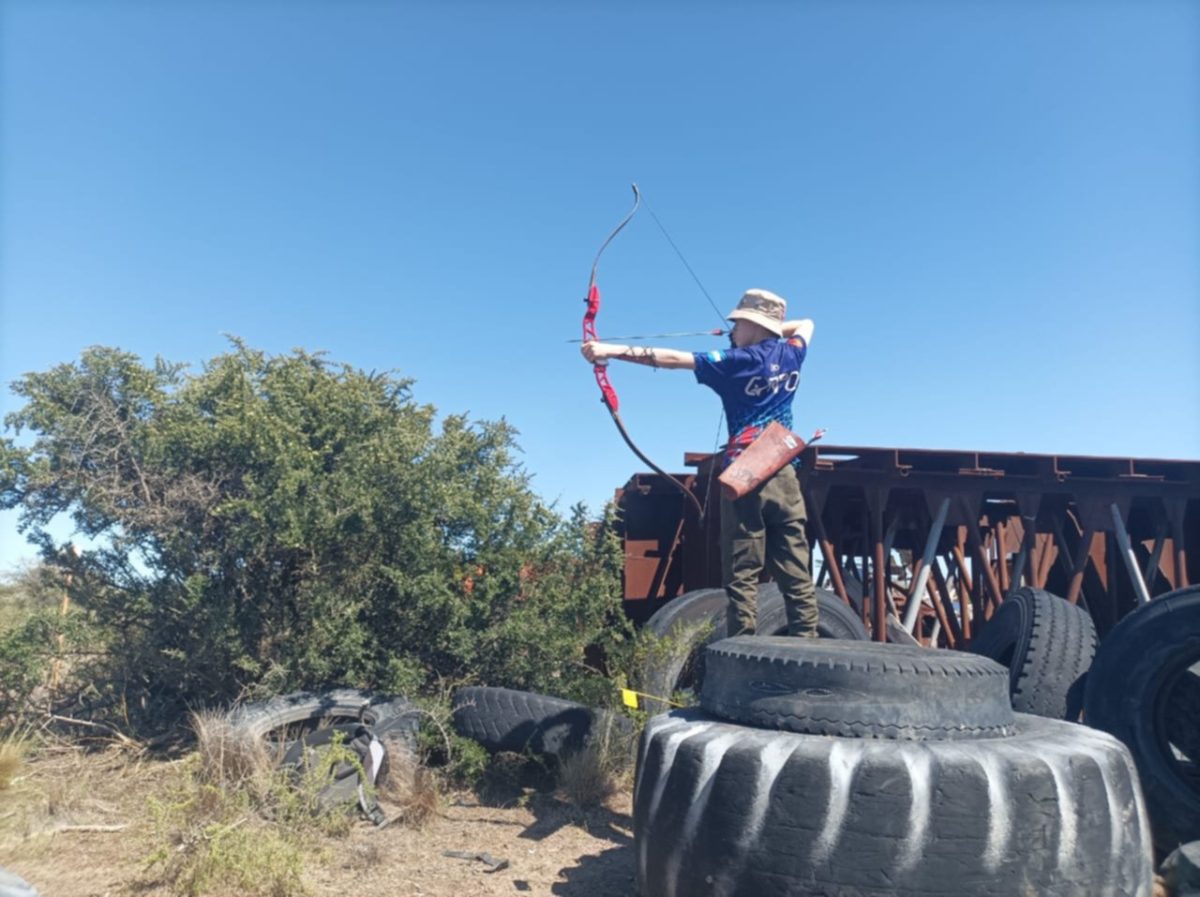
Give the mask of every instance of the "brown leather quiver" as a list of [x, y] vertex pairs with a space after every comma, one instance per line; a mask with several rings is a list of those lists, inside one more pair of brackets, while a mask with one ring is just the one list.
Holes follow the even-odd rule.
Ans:
[[773, 420], [764, 430], [725, 470], [719, 477], [723, 496], [734, 501], [752, 491], [803, 452], [807, 445], [803, 439], [777, 422]]

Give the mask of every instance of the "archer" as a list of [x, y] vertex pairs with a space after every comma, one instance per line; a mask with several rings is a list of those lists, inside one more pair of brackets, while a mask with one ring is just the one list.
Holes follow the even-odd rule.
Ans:
[[[723, 404], [730, 434], [723, 460], [728, 466], [773, 420], [790, 429], [792, 425], [792, 403], [815, 324], [810, 320], [785, 321], [786, 301], [768, 290], [748, 290], [727, 317], [733, 324], [730, 349], [694, 353], [672, 349], [630, 346], [593, 341], [585, 342], [580, 351], [588, 361], [600, 366], [613, 359], [660, 368], [694, 371], [697, 381], [717, 392]], [[765, 562], [779, 584], [784, 599], [789, 636], [817, 637], [818, 605], [811, 570], [811, 552], [805, 535], [806, 509], [798, 480], [798, 460], [781, 468], [752, 491], [735, 500], [721, 496], [721, 544], [724, 587], [728, 598], [727, 635], [755, 634], [757, 625], [757, 590], [759, 577]]]

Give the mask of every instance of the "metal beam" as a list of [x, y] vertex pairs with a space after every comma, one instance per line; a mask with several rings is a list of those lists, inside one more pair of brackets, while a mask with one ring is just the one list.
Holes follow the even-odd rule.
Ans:
[[1116, 535], [1125, 565], [1141, 604], [1148, 604], [1151, 599], [1146, 583], [1143, 578], [1135, 556], [1130, 538], [1117, 503], [1113, 502], [1110, 507]]

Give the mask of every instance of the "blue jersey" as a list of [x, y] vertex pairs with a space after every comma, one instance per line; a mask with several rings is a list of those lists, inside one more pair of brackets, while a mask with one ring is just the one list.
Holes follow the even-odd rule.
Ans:
[[801, 367], [806, 356], [807, 346], [803, 339], [797, 337], [789, 339], [770, 339], [742, 348], [695, 353], [695, 375], [698, 382], [710, 387], [720, 396], [728, 423], [729, 437], [725, 459], [727, 464], [756, 438], [770, 422], [775, 421], [788, 428], [792, 429], [792, 403], [799, 383]]

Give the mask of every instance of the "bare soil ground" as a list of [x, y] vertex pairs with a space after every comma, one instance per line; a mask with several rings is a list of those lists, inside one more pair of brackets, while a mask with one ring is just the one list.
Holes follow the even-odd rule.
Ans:
[[[600, 806], [584, 810], [566, 803], [550, 791], [514, 786], [507, 795], [492, 795], [485, 801], [470, 792], [443, 797], [436, 811], [417, 829], [394, 823], [378, 830], [366, 822], [356, 823], [346, 837], [328, 837], [305, 863], [304, 886], [310, 895], [354, 894], [358, 897], [465, 897], [518, 894], [572, 897], [631, 897], [635, 893], [630, 797], [624, 790]], [[28, 763], [11, 787], [0, 793], [0, 865], [25, 877], [45, 897], [127, 897], [171, 894], [147, 861], [158, 842], [146, 802], [171, 779], [174, 761], [132, 758], [127, 750], [111, 749], [91, 753], [63, 747]], [[480, 852], [509, 862], [505, 869], [489, 873], [483, 861], [445, 857], [444, 851]]]

